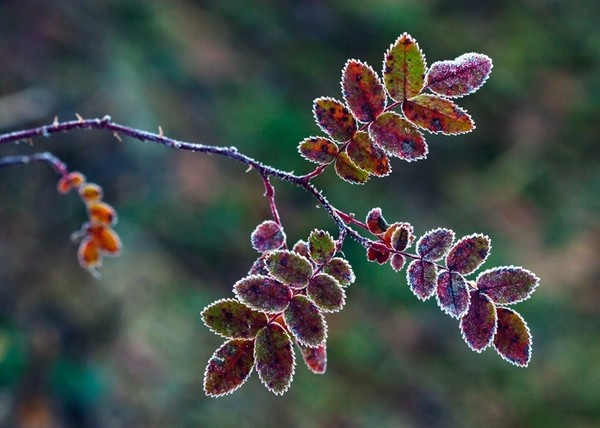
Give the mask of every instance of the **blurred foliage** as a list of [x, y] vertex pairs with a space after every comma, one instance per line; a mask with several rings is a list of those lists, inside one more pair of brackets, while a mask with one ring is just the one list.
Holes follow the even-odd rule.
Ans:
[[[417, 234], [442, 225], [461, 233], [489, 233], [495, 248], [486, 266], [521, 264], [541, 276], [541, 287], [519, 309], [534, 333], [533, 359], [528, 370], [510, 366], [491, 351], [476, 355], [462, 342], [456, 322], [441, 314], [432, 301], [422, 304], [409, 293], [404, 275], [366, 262], [363, 250], [350, 241], [343, 251], [355, 267], [358, 282], [349, 289], [346, 311], [330, 316], [329, 371], [322, 378], [299, 366], [291, 390], [282, 398], [271, 396], [255, 377], [232, 396], [213, 400], [202, 395], [203, 368], [220, 340], [201, 325], [199, 313], [211, 300], [231, 296], [231, 285], [246, 273], [255, 255], [248, 238], [255, 226], [270, 216], [260, 179], [233, 162], [131, 141], [119, 142], [106, 133], [78, 132], [26, 145], [2, 147], [2, 155], [49, 150], [105, 188], [105, 200], [116, 207], [121, 217], [116, 229], [124, 241], [123, 257], [106, 260], [101, 282], [79, 269], [69, 234], [86, 218], [76, 197], [56, 194], [54, 173], [45, 165], [0, 169], [0, 425], [20, 427], [240, 426], [355, 427], [442, 426], [599, 426], [600, 418], [599, 274], [600, 236], [600, 120], [600, 2], [546, 0], [506, 1], [386, 0], [364, 1], [185, 0], [144, 2], [129, 0], [4, 0], [0, 2], [0, 133], [50, 122], [56, 114], [62, 119], [111, 115], [115, 121], [153, 131], [160, 125], [169, 137], [230, 146], [280, 168], [307, 173], [312, 167], [297, 155], [297, 142], [318, 132], [311, 115], [311, 101], [318, 96], [340, 97], [339, 75], [347, 58], [361, 59], [379, 69], [385, 49], [404, 30], [416, 38], [432, 63], [472, 51], [488, 54], [496, 64], [489, 82], [475, 95], [461, 102], [477, 121], [474, 133], [457, 137], [429, 136], [429, 159], [414, 163], [393, 162], [394, 174], [359, 187], [343, 183], [330, 170], [315, 182], [336, 206], [361, 218], [374, 206], [381, 206], [388, 221], [412, 221]], [[288, 240], [306, 238], [314, 226], [336, 232], [332, 223], [307, 195], [285, 183], [274, 182]]]

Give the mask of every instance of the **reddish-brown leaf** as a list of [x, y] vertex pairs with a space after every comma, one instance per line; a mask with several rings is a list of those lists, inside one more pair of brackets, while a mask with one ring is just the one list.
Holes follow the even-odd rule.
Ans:
[[317, 123], [324, 132], [336, 141], [344, 142], [352, 138], [357, 129], [356, 120], [350, 111], [340, 102], [332, 98], [326, 97], [314, 99], [313, 112], [314, 116]]
[[446, 258], [446, 264], [449, 269], [460, 273], [463, 275], [467, 275], [478, 269], [485, 261], [489, 255], [491, 248], [490, 238], [481, 234], [475, 234], [464, 237], [454, 244]]
[[451, 229], [439, 228], [427, 232], [420, 238], [416, 246], [419, 254], [424, 260], [437, 261], [446, 255], [453, 243], [455, 236], [455, 234]]
[[443, 271], [438, 276], [436, 290], [437, 301], [442, 311], [455, 318], [459, 319], [467, 313], [469, 307], [470, 297], [467, 284], [463, 276], [456, 272]]
[[263, 252], [280, 248], [285, 243], [286, 237], [282, 227], [274, 221], [270, 220], [266, 220], [257, 226], [251, 235], [251, 244], [254, 249], [260, 252]]
[[524, 320], [518, 313], [511, 309], [499, 307], [497, 310], [497, 330], [494, 339], [494, 346], [499, 355], [507, 361], [521, 367], [526, 367], [530, 361], [532, 349], [532, 341], [531, 334], [527, 325]]
[[428, 146], [423, 136], [416, 127], [396, 113], [392, 112], [386, 112], [378, 117], [369, 127], [369, 133], [375, 144], [380, 147], [391, 156], [395, 156], [410, 162], [425, 158], [428, 152]]
[[283, 283], [293, 288], [302, 288], [307, 285], [309, 279], [313, 273], [313, 268], [310, 262], [304, 257], [291, 251], [285, 250], [277, 250], [270, 252], [266, 259], [266, 266], [272, 276]]
[[298, 149], [299, 153], [306, 159], [312, 162], [320, 164], [329, 164], [334, 160], [338, 152], [338, 147], [334, 142], [326, 138], [320, 137], [309, 137], [301, 142]]
[[349, 157], [355, 165], [373, 175], [380, 177], [386, 176], [390, 174], [391, 170], [389, 159], [384, 151], [374, 144], [371, 140], [368, 133], [363, 131], [357, 132], [348, 145], [346, 149]]
[[487, 294], [495, 303], [502, 304], [512, 304], [520, 302], [529, 298], [539, 284], [539, 278], [531, 272], [521, 267], [508, 266], [490, 269], [483, 272], [479, 275], [476, 281], [478, 289]]
[[258, 311], [270, 313], [278, 313], [284, 310], [288, 305], [293, 295], [292, 291], [288, 286], [281, 283], [268, 276], [258, 275], [252, 275], [239, 280], [234, 285], [234, 293], [241, 302], [253, 309]]
[[376, 207], [370, 210], [366, 218], [366, 223], [370, 232], [376, 235], [383, 234], [388, 229], [389, 225], [385, 220], [382, 215], [381, 208]]
[[407, 119], [418, 126], [433, 133], [442, 133], [448, 135], [453, 135], [460, 134], [472, 131], [475, 127], [473, 120], [466, 112], [455, 104], [450, 100], [427, 94], [422, 94], [405, 101], [401, 107]]
[[308, 297], [301, 295], [297, 295], [292, 300], [284, 313], [285, 322], [296, 339], [301, 344], [310, 347], [315, 347], [321, 345], [326, 340], [327, 334], [327, 328], [324, 317], [319, 309]]
[[366, 182], [369, 178], [369, 173], [355, 165], [351, 160], [348, 155], [345, 151], [339, 153], [336, 159], [335, 164], [335, 170], [339, 177], [348, 182], [354, 184], [362, 184]]
[[326, 342], [317, 347], [309, 347], [302, 345], [298, 343], [298, 347], [299, 347], [302, 353], [303, 358], [306, 365], [310, 371], [316, 374], [324, 374], [326, 370], [327, 364], [327, 359]]
[[369, 65], [357, 60], [348, 60], [342, 72], [342, 89], [344, 98], [349, 108], [353, 112], [357, 119], [363, 122], [370, 122], [383, 112], [386, 102], [386, 96], [384, 88], [379, 78], [376, 73]]
[[497, 320], [496, 307], [489, 297], [479, 291], [475, 290], [470, 292], [470, 302], [469, 309], [465, 316], [461, 318], [460, 324], [460, 328], [463, 338], [467, 344], [473, 351], [482, 352], [487, 346], [491, 344], [497, 328]]
[[436, 289], [437, 273], [437, 268], [433, 263], [423, 260], [414, 260], [409, 265], [407, 271], [407, 281], [410, 288], [417, 298], [424, 301], [434, 295]]
[[231, 393], [237, 389], [248, 379], [254, 365], [254, 340], [234, 339], [226, 342], [213, 354], [207, 365], [204, 376], [204, 390], [207, 395], [213, 397], [217, 397]]

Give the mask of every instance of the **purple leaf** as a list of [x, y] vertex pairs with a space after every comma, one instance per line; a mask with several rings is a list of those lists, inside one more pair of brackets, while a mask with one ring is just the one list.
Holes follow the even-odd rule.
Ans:
[[446, 258], [446, 264], [449, 270], [455, 271], [464, 275], [468, 275], [478, 269], [485, 261], [490, 254], [491, 245], [489, 237], [479, 234], [475, 234], [461, 238], [451, 249]]
[[336, 251], [336, 247], [335, 242], [329, 233], [325, 231], [315, 229], [310, 234], [308, 243], [309, 247], [310, 255], [313, 261], [320, 265], [324, 264], [333, 257]]
[[288, 305], [293, 295], [292, 290], [287, 286], [267, 276], [259, 275], [254, 275], [243, 278], [234, 284], [234, 293], [239, 300], [246, 305], [255, 310], [270, 313], [278, 313], [284, 310]]
[[338, 153], [338, 147], [334, 142], [326, 138], [320, 137], [308, 137], [299, 144], [298, 150], [302, 157], [312, 162], [320, 164], [328, 164], [333, 161]]
[[317, 347], [309, 347], [302, 345], [298, 343], [298, 347], [299, 347], [302, 353], [303, 358], [306, 365], [310, 371], [316, 374], [324, 374], [326, 370], [327, 364], [327, 357], [326, 344], [324, 343]]
[[450, 100], [427, 94], [423, 94], [405, 101], [402, 105], [402, 110], [408, 120], [420, 127], [432, 133], [441, 133], [447, 135], [455, 135], [465, 133], [472, 131], [475, 127], [473, 120], [466, 112]]
[[257, 226], [251, 235], [251, 243], [253, 248], [259, 252], [263, 252], [280, 248], [285, 243], [286, 237], [282, 227], [274, 221], [270, 220], [266, 220]]
[[386, 94], [383, 86], [379, 78], [373, 69], [369, 65], [357, 60], [348, 60], [342, 72], [342, 79], [341, 83], [344, 98], [349, 108], [353, 112], [357, 119], [363, 122], [369, 122], [375, 119], [384, 110], [386, 102]]
[[354, 117], [350, 111], [340, 102], [332, 98], [326, 97], [322, 97], [314, 100], [313, 109], [314, 116], [317, 123], [322, 130], [333, 139], [337, 141], [344, 142], [352, 138], [357, 129], [357, 125]]
[[414, 97], [420, 93], [424, 85], [424, 78], [426, 67], [425, 58], [416, 41], [409, 34], [404, 33], [390, 46], [384, 57], [384, 64], [383, 75], [386, 90], [392, 99], [401, 102], [408, 98]]
[[263, 313], [254, 311], [236, 300], [230, 299], [222, 299], [208, 306], [202, 311], [201, 316], [206, 326], [212, 331], [217, 334], [227, 338], [234, 338], [247, 339], [254, 338], [260, 329], [264, 327], [267, 323], [267, 316]]
[[263, 253], [255, 261], [250, 269], [248, 273], [249, 276], [256, 275], [263, 275], [265, 276], [269, 274], [269, 273], [266, 267], [266, 263], [265, 261], [268, 254], [269, 253]]
[[276, 279], [293, 288], [303, 288], [308, 282], [313, 273], [313, 268], [309, 261], [304, 257], [296, 253], [286, 250], [278, 250], [272, 252], [267, 256], [266, 263], [267, 268], [272, 276]]
[[499, 267], [487, 270], [481, 273], [478, 277], [476, 281], [478, 289], [487, 294], [495, 303], [502, 304], [511, 304], [520, 302], [529, 298], [539, 284], [539, 278], [533, 273], [521, 267], [509, 266], [507, 267]]
[[507, 361], [518, 366], [523, 367], [527, 366], [531, 358], [532, 342], [531, 334], [524, 320], [518, 313], [511, 309], [499, 307], [497, 310], [497, 330], [494, 339], [494, 346], [499, 355]]
[[226, 342], [213, 354], [207, 365], [204, 376], [204, 390], [207, 395], [213, 397], [218, 397], [231, 393], [240, 387], [248, 378], [251, 373], [254, 363], [254, 358], [253, 354], [254, 346], [254, 340], [233, 339]]
[[397, 272], [401, 271], [404, 266], [405, 262], [405, 257], [401, 254], [393, 254], [390, 260], [390, 264], [392, 268], [395, 272]]
[[292, 251], [308, 259], [310, 258], [310, 253], [309, 246], [307, 242], [303, 240], [298, 240], [294, 245], [292, 249]]
[[348, 286], [355, 282], [356, 277], [349, 263], [344, 259], [339, 257], [335, 257], [328, 262], [323, 269], [323, 272], [328, 274], [335, 278], [342, 286]]
[[493, 67], [491, 58], [485, 55], [477, 53], [466, 53], [453, 60], [449, 61], [434, 62], [429, 69], [427, 76], [427, 88], [440, 95], [451, 97], [459, 97], [473, 93], [483, 85], [489, 76]]
[[437, 268], [433, 263], [422, 260], [414, 260], [409, 265], [407, 271], [407, 282], [412, 292], [421, 300], [427, 300], [435, 293], [437, 276]]
[[380, 147], [391, 156], [395, 156], [410, 162], [426, 158], [428, 151], [428, 147], [422, 134], [415, 126], [396, 113], [392, 112], [386, 112], [381, 115], [373, 122], [369, 125], [369, 133], [375, 144]]
[[286, 392], [292, 380], [295, 369], [295, 357], [292, 342], [286, 331], [278, 323], [270, 323], [257, 334], [254, 352], [255, 366], [260, 379], [267, 389], [277, 395], [281, 395]]
[[390, 243], [390, 247], [398, 251], [402, 251], [409, 247], [412, 243], [414, 241], [413, 228], [409, 223], [400, 223], [391, 234]]
[[461, 318], [460, 327], [463, 338], [467, 344], [473, 351], [482, 352], [487, 346], [491, 344], [496, 332], [497, 324], [497, 319], [496, 308], [493, 302], [484, 294], [474, 289], [470, 294], [471, 298], [468, 312], [465, 316]]
[[325, 273], [320, 273], [311, 278], [307, 287], [307, 296], [311, 298], [314, 303], [324, 312], [336, 312], [342, 309], [345, 303], [345, 293], [343, 289], [335, 278]]
[[364, 184], [369, 178], [369, 173], [352, 162], [352, 161], [346, 151], [344, 151], [339, 153], [336, 159], [335, 164], [335, 170], [338, 176], [345, 181], [354, 184]]
[[326, 340], [327, 332], [326, 324], [323, 315], [317, 306], [308, 298], [302, 295], [298, 295], [293, 298], [288, 307], [284, 312], [284, 318], [287, 325], [298, 342], [303, 345], [310, 347], [315, 347], [320, 345]]
[[446, 255], [450, 248], [454, 240], [455, 236], [454, 232], [451, 230], [443, 228], [438, 228], [425, 233], [419, 240], [417, 244], [417, 249], [418, 253], [424, 260], [437, 261]]
[[443, 271], [438, 276], [436, 290], [437, 300], [442, 311], [455, 318], [459, 319], [465, 315], [468, 311], [470, 298], [467, 284], [463, 276], [456, 272]]
[[349, 143], [346, 150], [353, 163], [358, 167], [377, 177], [383, 177], [391, 174], [391, 168], [389, 159], [385, 152], [372, 142], [367, 132], [362, 131], [358, 131]]
[[389, 228], [389, 224], [385, 220], [382, 215], [381, 208], [377, 207], [370, 210], [368, 214], [367, 213], [366, 223], [370, 232], [376, 235], [383, 234]]

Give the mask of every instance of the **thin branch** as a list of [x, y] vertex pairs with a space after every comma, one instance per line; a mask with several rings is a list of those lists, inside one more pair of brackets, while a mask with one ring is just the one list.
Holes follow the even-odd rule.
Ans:
[[57, 174], [62, 176], [67, 174], [68, 172], [67, 166], [59, 159], [47, 151], [41, 153], [37, 153], [30, 155], [26, 155], [8, 156], [0, 158], [0, 168], [14, 165], [23, 164], [25, 165], [35, 163], [44, 162], [49, 163]]

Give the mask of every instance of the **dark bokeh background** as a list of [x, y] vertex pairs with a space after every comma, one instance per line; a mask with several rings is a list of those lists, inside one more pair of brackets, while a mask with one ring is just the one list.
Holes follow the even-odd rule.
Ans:
[[[218, 145], [236, 145], [240, 151], [284, 169], [307, 173], [312, 167], [296, 154], [298, 141], [318, 132], [311, 115], [311, 101], [318, 96], [340, 97], [339, 74], [347, 58], [363, 59], [379, 69], [386, 47], [405, 30], [418, 40], [430, 63], [476, 50], [494, 58], [492, 77], [479, 92], [458, 102], [476, 118], [476, 132], [458, 137], [429, 136], [430, 158], [411, 164], [393, 161], [394, 174], [361, 187], [347, 185], [328, 171], [316, 181], [335, 205], [362, 218], [373, 206], [381, 206], [387, 219], [411, 221], [419, 234], [439, 225], [453, 228], [458, 234], [489, 233], [495, 246], [486, 267], [515, 264], [529, 268], [543, 279], [533, 298], [515, 307], [527, 320], [534, 336], [533, 360], [526, 370], [509, 365], [489, 349], [479, 356], [469, 350], [460, 336], [457, 323], [441, 313], [433, 300], [421, 304], [407, 289], [404, 275], [369, 263], [353, 241], [344, 248], [358, 275], [343, 312], [330, 316], [328, 374], [315, 377], [299, 364], [291, 391], [277, 398], [264, 389], [255, 375], [234, 395], [214, 400], [203, 396], [201, 385], [205, 363], [221, 340], [202, 326], [198, 314], [211, 301], [231, 295], [231, 285], [246, 273], [256, 254], [249, 246], [249, 233], [270, 214], [259, 178], [233, 162], [128, 140], [121, 143], [105, 132], [79, 132], [1, 149], [1, 155], [49, 150], [105, 188], [106, 200], [120, 211], [118, 231], [126, 245], [122, 257], [107, 260], [99, 282], [78, 267], [70, 235], [86, 217], [75, 195], [61, 196], [55, 192], [56, 177], [47, 165], [0, 169], [0, 426], [41, 427], [275, 426], [372, 427], [425, 426], [496, 427], [598, 426], [600, 422], [600, 283], [600, 150], [600, 2], [548, 0], [506, 1], [381, 0], [371, 1], [256, 1], [0, 0], [0, 133], [51, 122], [56, 114], [62, 119], [110, 115], [118, 122], [157, 132], [159, 124], [170, 137]], [[305, 237], [316, 226], [335, 232], [333, 224], [306, 194], [285, 183], [275, 182], [279, 207], [290, 241]]]

